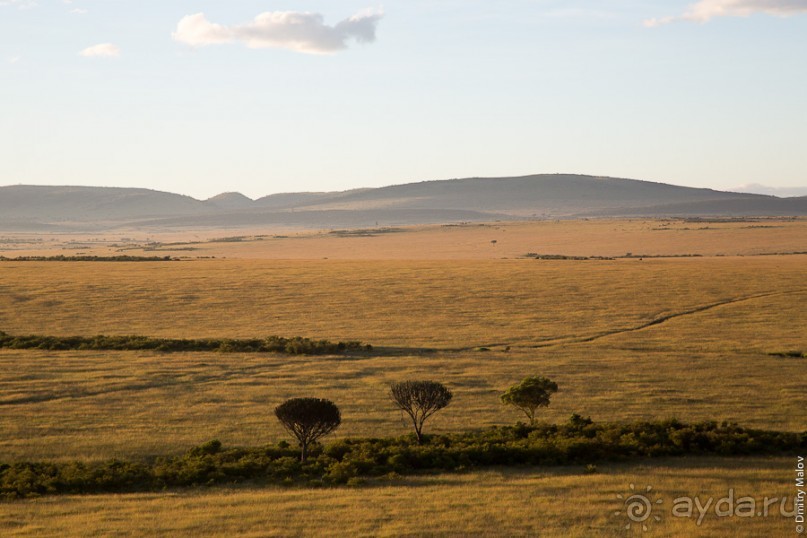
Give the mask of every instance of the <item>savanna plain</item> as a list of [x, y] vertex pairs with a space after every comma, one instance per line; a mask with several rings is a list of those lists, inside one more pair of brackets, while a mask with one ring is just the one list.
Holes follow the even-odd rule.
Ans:
[[[346, 438], [401, 436], [410, 430], [388, 399], [389, 382], [427, 378], [442, 382], [454, 392], [452, 403], [426, 423], [428, 432], [451, 432], [513, 424], [524, 417], [499, 402], [500, 393], [529, 374], [550, 377], [560, 388], [539, 420], [562, 424], [573, 412], [599, 421], [678, 420], [735, 422], [751, 428], [805, 432], [807, 325], [807, 219], [756, 219], [752, 220], [608, 220], [474, 224], [337, 231], [200, 231], [105, 234], [0, 234], [0, 326], [11, 335], [139, 335], [168, 338], [252, 338], [276, 335], [366, 342], [375, 349], [334, 356], [294, 356], [266, 353], [245, 353], [0, 349], [0, 461], [139, 459], [178, 453], [216, 438], [225, 446], [257, 447], [288, 438], [273, 415], [274, 406], [296, 395], [329, 398], [342, 409], [342, 425], [324, 443]], [[646, 525], [653, 536], [787, 536], [795, 534], [793, 519], [774, 514], [764, 517], [672, 517], [668, 507], [680, 496], [723, 497], [733, 488], [738, 496], [792, 498], [794, 457], [670, 458], [598, 463], [595, 470], [571, 466], [473, 468], [462, 472], [375, 479], [357, 487], [289, 488], [252, 484], [128, 494], [64, 495], [0, 502], [0, 536], [248, 535], [627, 536], [643, 534], [641, 524], [629, 528], [622, 497], [648, 485], [666, 503]], [[174, 261], [141, 262], [14, 260], [17, 256], [121, 256], [170, 256]]]

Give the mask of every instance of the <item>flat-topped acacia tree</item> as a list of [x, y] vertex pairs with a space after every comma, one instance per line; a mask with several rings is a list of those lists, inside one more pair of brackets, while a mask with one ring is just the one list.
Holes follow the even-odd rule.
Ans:
[[298, 440], [301, 448], [301, 462], [305, 462], [310, 444], [335, 430], [341, 424], [341, 415], [337, 406], [331, 400], [315, 398], [292, 398], [284, 402], [275, 408], [275, 415], [286, 430]]
[[529, 419], [531, 427], [535, 425], [535, 412], [537, 408], [549, 406], [551, 394], [557, 392], [558, 388], [557, 384], [546, 377], [538, 376], [531, 376], [523, 379], [519, 384], [511, 386], [506, 392], [500, 396], [502, 403], [509, 405], [521, 410]]
[[390, 397], [395, 405], [409, 416], [413, 424], [418, 444], [422, 444], [423, 439], [422, 430], [424, 422], [437, 411], [447, 406], [450, 402], [453, 396], [452, 392], [440, 383], [432, 381], [406, 381], [390, 384]]

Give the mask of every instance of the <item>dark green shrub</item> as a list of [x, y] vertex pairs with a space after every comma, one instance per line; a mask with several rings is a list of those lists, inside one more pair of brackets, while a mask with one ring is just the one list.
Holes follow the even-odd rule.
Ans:
[[579, 417], [562, 426], [539, 424], [531, 428], [523, 425], [430, 436], [427, 442], [419, 446], [413, 436], [378, 439], [347, 439], [313, 450], [306, 462], [301, 463], [296, 451], [285, 442], [254, 449], [226, 449], [215, 440], [191, 449], [179, 456], [153, 459], [149, 463], [114, 460], [102, 462], [25, 462], [0, 465], [0, 498], [9, 499], [63, 493], [154, 491], [172, 487], [199, 486], [246, 481], [291, 485], [356, 483], [368, 477], [410, 474], [423, 471], [451, 471], [491, 465], [591, 465], [603, 461], [662, 456], [710, 454], [725, 456], [757, 454], [788, 455], [802, 453], [807, 446], [807, 433], [777, 432], [743, 428], [735, 424], [711, 422], [684, 424], [674, 420], [632, 423], [598, 423]]
[[267, 352], [314, 355], [337, 354], [349, 351], [359, 351], [373, 348], [354, 341], [334, 343], [326, 340], [314, 341], [303, 337], [286, 338], [273, 336], [265, 339], [160, 339], [141, 336], [110, 336], [100, 335], [89, 337], [74, 336], [62, 337], [31, 335], [14, 337], [5, 333], [0, 333], [0, 347], [16, 349], [67, 350], [153, 350], [163, 352], [217, 351], [226, 353], [235, 352]]
[[195, 456], [215, 454], [221, 451], [222, 445], [219, 440], [212, 440], [190, 450], [188, 454]]

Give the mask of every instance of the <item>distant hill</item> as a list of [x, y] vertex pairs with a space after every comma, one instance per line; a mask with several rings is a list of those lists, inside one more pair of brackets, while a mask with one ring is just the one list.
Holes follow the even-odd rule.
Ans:
[[226, 192], [208, 199], [204, 202], [213, 208], [225, 210], [248, 208], [253, 206], [254, 202], [253, 200], [238, 192]]
[[0, 230], [109, 229], [118, 227], [169, 228], [197, 227], [294, 226], [313, 228], [440, 223], [528, 218], [555, 218], [633, 216], [760, 216], [807, 215], [807, 197], [789, 198], [684, 187], [638, 180], [578, 175], [546, 174], [507, 178], [472, 178], [421, 182], [378, 188], [326, 193], [294, 193], [276, 194], [253, 200], [239, 193], [229, 192], [201, 201], [182, 195], [145, 189], [78, 187], [0, 186]]
[[504, 213], [523, 216], [572, 216], [579, 213], [627, 207], [631, 208], [678, 203], [688, 203], [735, 199], [766, 199], [771, 197], [759, 195], [721, 192], [709, 189], [698, 189], [636, 180], [576, 175], [553, 174], [506, 178], [476, 178], [430, 181], [340, 193], [298, 204], [297, 209], [365, 210], [370, 209], [446, 209]]
[[12, 186], [0, 187], [0, 218], [6, 219], [11, 218], [38, 219], [46, 222], [61, 221], [81, 221], [114, 220], [175, 215], [199, 214], [209, 210], [204, 203], [188, 196], [137, 188], [115, 188], [68, 186], [32, 186], [18, 185]]
[[579, 216], [657, 216], [661, 217], [678, 216], [686, 217], [705, 216], [732, 216], [739, 217], [762, 216], [795, 216], [807, 214], [807, 197], [780, 198], [772, 197], [763, 197], [762, 199], [752, 198], [726, 199], [706, 202], [702, 201], [658, 205], [646, 207], [614, 209], [592, 212]]

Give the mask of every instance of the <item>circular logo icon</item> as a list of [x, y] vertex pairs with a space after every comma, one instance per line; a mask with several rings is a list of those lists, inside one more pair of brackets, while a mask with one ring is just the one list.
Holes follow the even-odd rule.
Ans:
[[640, 524], [643, 531], [649, 530], [648, 523], [651, 518], [657, 522], [661, 520], [661, 517], [653, 514], [653, 509], [654, 505], [663, 504], [663, 499], [651, 500], [649, 496], [652, 490], [652, 486], [647, 486], [643, 493], [636, 493], [634, 484], [630, 484], [631, 493], [626, 497], [620, 494], [616, 496], [621, 500], [623, 500], [624, 512], [622, 510], [615, 512], [615, 515], [620, 516], [624, 514], [629, 520], [624, 529], [630, 529], [633, 524]]

